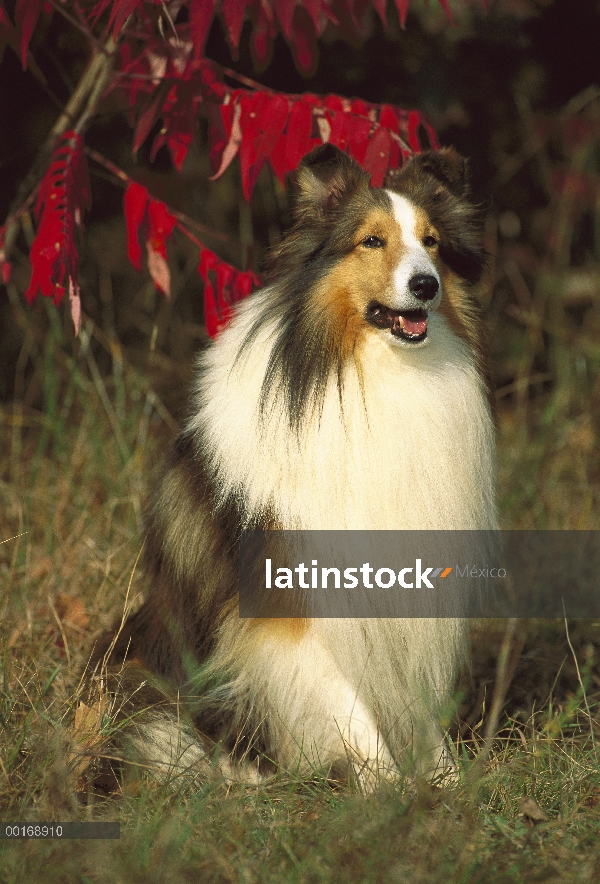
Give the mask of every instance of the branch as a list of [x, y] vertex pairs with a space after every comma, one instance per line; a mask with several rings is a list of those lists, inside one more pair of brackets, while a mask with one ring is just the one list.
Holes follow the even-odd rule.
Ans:
[[[206, 226], [174, 208], [170, 205], [166, 204], [169, 212], [180, 222], [179, 229], [199, 247], [204, 247], [202, 243], [191, 235], [185, 228], [190, 227], [215, 240], [228, 244], [239, 245], [238, 241], [226, 234]], [[140, 183], [93, 148], [85, 147], [85, 154], [103, 167], [126, 188], [131, 183]], [[107, 180], [113, 180], [107, 175]]]
[[116, 43], [111, 36], [105, 43], [101, 51], [95, 52], [68, 103], [50, 131], [36, 158], [31, 169], [18, 188], [17, 194], [10, 207], [5, 224], [6, 230], [4, 249], [6, 260], [8, 260], [17, 236], [19, 219], [31, 201], [38, 186], [45, 173], [54, 151], [57, 141], [69, 127], [80, 134], [94, 114], [101, 97], [111, 77], [116, 49]]

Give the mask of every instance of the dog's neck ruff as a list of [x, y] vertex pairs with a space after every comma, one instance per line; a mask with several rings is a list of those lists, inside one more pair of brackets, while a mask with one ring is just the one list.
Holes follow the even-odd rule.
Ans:
[[432, 314], [430, 339], [416, 350], [373, 334], [345, 366], [340, 393], [337, 375], [329, 377], [321, 411], [314, 409], [302, 423], [299, 434], [290, 429], [283, 392], [275, 394], [262, 413], [258, 404], [276, 328], [265, 323], [252, 347], [238, 354], [241, 343], [262, 309], [268, 289], [244, 304], [237, 317], [203, 357], [195, 397], [195, 412], [188, 429], [200, 433], [204, 447], [203, 454], [222, 503], [233, 497], [247, 525], [265, 512], [278, 527], [289, 529], [379, 529], [484, 529], [497, 527], [494, 500], [495, 473], [493, 428], [483, 383], [467, 346], [451, 330], [442, 315]]

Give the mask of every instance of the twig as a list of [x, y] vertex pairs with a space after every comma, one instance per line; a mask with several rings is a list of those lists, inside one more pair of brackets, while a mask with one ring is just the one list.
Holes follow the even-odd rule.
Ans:
[[[204, 246], [186, 230], [181, 225], [193, 228], [205, 235], [224, 243], [238, 245], [237, 241], [225, 234], [214, 230], [194, 220], [184, 213], [177, 210], [170, 205], [166, 204], [170, 214], [174, 215], [181, 224], [177, 226], [181, 231], [197, 245], [202, 248]], [[90, 158], [105, 168], [121, 182], [126, 186], [132, 183], [139, 183], [135, 179], [128, 175], [121, 169], [97, 151], [93, 149], [86, 147], [85, 152]]]
[[65, 649], [67, 661], [67, 667], [70, 671], [71, 665], [71, 657], [67, 639], [61, 620], [49, 594], [48, 596], [48, 603], [59, 629]]
[[567, 641], [572, 654], [576, 669], [578, 679], [582, 692], [582, 694], [588, 717], [591, 739], [594, 750], [596, 754], [596, 743], [593, 728], [592, 718], [588, 702], [585, 687], [581, 675], [576, 655], [570, 637], [564, 602], [563, 598], [563, 614]]
[[[136, 379], [147, 396], [150, 392], [154, 397], [154, 402], [153, 407], [156, 412], [171, 431], [176, 432], [179, 428], [179, 424], [171, 414], [162, 402], [143, 375], [138, 374]], [[109, 340], [103, 332], [93, 321], [93, 320], [82, 311], [82, 322], [88, 331], [94, 338], [112, 358], [113, 354]], [[121, 357], [131, 370], [131, 364], [122, 353]]]
[[114, 55], [116, 48], [115, 42], [111, 36], [103, 46], [102, 50], [94, 54], [69, 101], [47, 136], [29, 172], [19, 186], [17, 194], [10, 207], [6, 222], [6, 232], [4, 245], [5, 257], [9, 258], [17, 236], [19, 219], [25, 210], [24, 206], [30, 205], [34, 198], [35, 192], [47, 168], [59, 138], [69, 127], [73, 127], [77, 132], [81, 132], [93, 114], [112, 73]]
[[483, 745], [470, 772], [470, 777], [474, 778], [479, 774], [489, 755], [498, 726], [501, 711], [504, 704], [512, 676], [511, 670], [515, 667], [509, 666], [515, 633], [519, 622], [519, 618], [509, 618], [498, 657], [496, 672], [496, 676], [489, 715], [485, 728]]
[[98, 52], [105, 52], [106, 48], [95, 36], [91, 30], [86, 28], [84, 24], [83, 24], [75, 18], [65, 9], [63, 5], [55, 0], [47, 0], [53, 9], [61, 15], [73, 27], [81, 32], [90, 42], [94, 44]]
[[[551, 136], [549, 135], [542, 136], [535, 133], [529, 137], [518, 154], [508, 159], [498, 171], [492, 183], [492, 192], [508, 182], [537, 152], [543, 148]], [[564, 106], [559, 115], [559, 120], [562, 122], [570, 116], [583, 110], [587, 105], [600, 98], [600, 88], [596, 85], [591, 85], [576, 95]]]
[[273, 90], [271, 88], [259, 83], [258, 82], [238, 73], [230, 68], [222, 68], [223, 74], [232, 79], [236, 80], [254, 90], [273, 94]]
[[129, 582], [127, 587], [121, 620], [120, 624], [109, 646], [104, 655], [101, 665], [101, 671], [107, 670], [110, 657], [116, 645], [118, 639], [123, 629], [130, 612], [129, 596], [133, 580], [139, 560], [143, 551], [143, 545], [139, 550], [131, 572]]
[[538, 384], [545, 383], [553, 379], [554, 375], [551, 373], [537, 373], [530, 376], [521, 378], [496, 390], [495, 395], [496, 401], [515, 392], [520, 392]]

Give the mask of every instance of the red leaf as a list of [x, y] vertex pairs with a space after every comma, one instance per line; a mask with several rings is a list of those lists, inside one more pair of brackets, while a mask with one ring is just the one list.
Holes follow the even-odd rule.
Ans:
[[198, 271], [202, 279], [206, 282], [208, 282], [208, 272], [216, 267], [218, 259], [215, 253], [205, 248], [201, 250]]
[[397, 8], [400, 20], [401, 27], [404, 29], [410, 0], [395, 0], [395, 4]]
[[148, 241], [154, 251], [166, 258], [167, 254], [166, 247], [166, 241], [170, 236], [178, 218], [171, 214], [164, 203], [154, 199], [150, 199], [148, 206], [148, 216], [149, 222]]
[[5, 243], [5, 238], [6, 228], [4, 227], [0, 229], [0, 282], [6, 286], [10, 280], [11, 272], [11, 264], [6, 260]]
[[189, 4], [190, 33], [193, 45], [194, 57], [198, 60], [203, 54], [206, 40], [212, 21], [214, 14], [214, 0], [192, 0]]
[[120, 33], [127, 20], [139, 5], [141, 5], [140, 0], [113, 0], [109, 24], [109, 29], [111, 26], [115, 37]]
[[133, 155], [135, 158], [139, 149], [146, 139], [159, 116], [160, 110], [171, 87], [168, 82], [163, 82], [153, 95], [143, 111], [139, 115], [133, 139]]
[[369, 136], [371, 131], [372, 125], [369, 119], [362, 117], [354, 116], [350, 123], [350, 135], [348, 141], [349, 152], [358, 163], [362, 165], [365, 158], [369, 143]]
[[148, 205], [148, 216], [149, 226], [147, 244], [148, 268], [155, 285], [159, 289], [168, 297], [170, 296], [170, 274], [167, 262], [167, 253], [166, 242], [172, 232], [177, 220], [175, 216], [171, 214], [164, 203], [150, 198]]
[[177, 221], [176, 217], [169, 211], [164, 203], [151, 197], [146, 188], [133, 181], [127, 188], [124, 199], [124, 212], [126, 223], [128, 257], [136, 270], [142, 271], [142, 251], [139, 240], [139, 230], [147, 213], [148, 227], [146, 246], [149, 272], [156, 286], [166, 295], [170, 296], [170, 276], [167, 260], [167, 241]]
[[192, 134], [178, 132], [180, 133], [171, 134], [167, 136], [167, 145], [171, 154], [172, 160], [178, 173], [182, 170], [182, 166], [191, 144], [192, 140]]
[[233, 314], [232, 306], [246, 297], [252, 290], [260, 285], [260, 279], [251, 271], [241, 272], [221, 260], [212, 252], [205, 248], [201, 248], [198, 272], [204, 283], [204, 313], [205, 323], [209, 336], [213, 338], [225, 327]]
[[290, 110], [290, 106], [289, 101], [286, 96], [276, 94], [269, 96], [268, 106], [263, 113], [263, 119], [261, 122], [262, 130], [262, 134], [257, 144], [256, 150], [258, 155], [268, 158], [274, 149], [287, 123]]
[[17, 26], [21, 31], [20, 49], [23, 69], [27, 68], [27, 55], [28, 47], [40, 13], [42, 4], [41, 0], [17, 0], [15, 10], [15, 21]]
[[240, 120], [242, 108], [241, 101], [236, 101], [234, 108], [229, 139], [221, 157], [221, 161], [217, 172], [212, 176], [210, 181], [220, 177], [230, 164], [239, 150], [242, 139], [242, 130], [240, 126]]
[[368, 146], [363, 164], [363, 168], [371, 174], [371, 186], [378, 188], [383, 185], [384, 179], [389, 167], [389, 163], [391, 144], [391, 138], [387, 129], [379, 127], [370, 140]]
[[418, 130], [423, 120], [421, 114], [417, 111], [409, 111], [407, 126], [407, 138], [409, 147], [415, 152], [419, 152], [422, 150], [418, 134]]
[[345, 151], [347, 147], [349, 139], [352, 136], [354, 119], [351, 115], [341, 110], [330, 115], [329, 120], [331, 128], [329, 138], [329, 142], [334, 145]]
[[[240, 149], [240, 163], [243, 189], [245, 198], [249, 200], [256, 181], [266, 158], [266, 154], [261, 148], [263, 143], [262, 130], [266, 123], [269, 128], [270, 118], [270, 109], [269, 93], [258, 91], [242, 102], [242, 112], [240, 124], [242, 131], [242, 143]], [[275, 140], [281, 133], [285, 121], [279, 126], [281, 119], [281, 113], [275, 121], [279, 129], [274, 132]]]
[[252, 291], [260, 286], [260, 280], [256, 275], [250, 271], [238, 272], [235, 277], [232, 285], [233, 301], [235, 304], [247, 297]]
[[204, 289], [204, 320], [208, 335], [214, 339], [219, 331], [219, 318], [217, 310], [214, 292], [214, 286], [210, 283], [206, 283]]
[[339, 111], [343, 110], [343, 102], [340, 96], [333, 94], [335, 95], [328, 95], [324, 100], [324, 106], [328, 109], [334, 111]]
[[4, 50], [8, 42], [11, 38], [13, 34], [13, 29], [12, 24], [8, 16], [0, 4], [0, 62], [2, 61]]
[[65, 290], [65, 275], [70, 287], [77, 287], [78, 258], [75, 242], [75, 227], [82, 227], [82, 216], [84, 207], [89, 204], [89, 184], [82, 137], [72, 131], [68, 131], [60, 138], [55, 149], [50, 166], [41, 183], [36, 202], [35, 213], [39, 220], [38, 229], [30, 250], [32, 276], [25, 296], [29, 303], [33, 302], [39, 293], [47, 297], [52, 297], [55, 304], [59, 305]]
[[351, 113], [362, 116], [368, 116], [370, 107], [366, 102], [360, 99], [352, 99], [351, 104]]
[[230, 292], [228, 290], [231, 282], [234, 276], [234, 268], [230, 265], [224, 262], [218, 262], [216, 269], [217, 293], [217, 305], [221, 321], [224, 324], [228, 322], [232, 314], [231, 304], [232, 300]]
[[388, 165], [388, 169], [395, 169], [404, 163], [404, 157], [401, 150], [398, 137], [391, 135], [390, 138], [390, 151]]
[[449, 0], [439, 0], [439, 1], [447, 16], [450, 24], [454, 24], [452, 17], [451, 11], [450, 9]]
[[272, 42], [276, 32], [273, 21], [267, 18], [262, 5], [259, 9], [258, 17], [252, 32], [251, 43], [251, 48], [254, 65], [259, 70], [264, 70], [267, 66], [270, 60]]
[[319, 35], [323, 32], [325, 26], [328, 19], [332, 21], [334, 24], [338, 24], [327, 4], [320, 0], [306, 0], [301, 4], [310, 17], [314, 27], [315, 33]]
[[[226, 27], [229, 43], [233, 49], [237, 49], [239, 42], [244, 17], [245, 7], [249, 0], [226, 0], [222, 6], [222, 12]], [[205, 0], [195, 0], [195, 2], [205, 2]]]
[[292, 23], [296, 4], [294, 0], [275, 0], [275, 6], [278, 20], [279, 20], [282, 30], [286, 37], [291, 41], [292, 33]]
[[[308, 93], [296, 96], [242, 89], [230, 91], [222, 84], [206, 80], [201, 71], [200, 82], [186, 88], [196, 89], [204, 99], [204, 109], [209, 121], [209, 140], [211, 161], [218, 167], [214, 177], [221, 175], [239, 150], [244, 194], [249, 198], [265, 158], [269, 161], [274, 173], [283, 183], [286, 176], [315, 145], [327, 141], [350, 153], [360, 164], [366, 163], [376, 182], [382, 181], [382, 169], [387, 157], [387, 169], [396, 167], [412, 153], [424, 149], [420, 139], [425, 135], [434, 149], [438, 146], [434, 130], [418, 111], [408, 112], [390, 105], [375, 105], [360, 99], [348, 99], [335, 95], [322, 97]], [[182, 87], [173, 87], [179, 96]], [[163, 108], [163, 120], [168, 116]], [[370, 147], [373, 138], [377, 142]], [[210, 68], [211, 78], [215, 72]]]
[[110, 4], [112, 0], [99, 0], [91, 10], [89, 14], [88, 20], [92, 25], [96, 23], [99, 17], [103, 14]]
[[81, 322], [81, 310], [80, 289], [78, 284], [69, 276], [69, 302], [70, 310], [76, 336], [80, 335], [79, 334]]
[[390, 105], [382, 105], [379, 115], [379, 121], [380, 125], [395, 133], [399, 133], [399, 121], [397, 115], [394, 110]]
[[300, 99], [292, 105], [287, 128], [286, 151], [285, 157], [286, 171], [294, 170], [301, 160], [309, 151], [311, 147], [312, 115], [312, 107]]
[[168, 297], [170, 297], [170, 271], [165, 257], [160, 251], [153, 249], [151, 241], [147, 241], [146, 245], [148, 262], [148, 269], [155, 285], [161, 291]]
[[150, 198], [147, 189], [136, 182], [131, 182], [126, 190], [124, 198], [124, 212], [126, 224], [127, 242], [127, 250], [129, 259], [136, 270], [141, 271], [142, 267], [141, 261], [142, 255], [142, 250], [139, 243], [139, 229], [145, 214], [147, 204]]
[[11, 21], [0, 2], [0, 27], [3, 29], [12, 30]]
[[160, 113], [163, 124], [153, 143], [150, 157], [152, 162], [160, 147], [166, 142], [176, 168], [180, 172], [197, 127], [198, 107], [203, 97], [198, 93], [196, 84], [189, 82], [184, 82], [179, 84], [172, 85]]
[[318, 54], [314, 26], [307, 12], [301, 7], [299, 7], [292, 26], [292, 34], [290, 40], [295, 62], [299, 70], [304, 76], [308, 76], [313, 72], [316, 65]]
[[387, 23], [386, 12], [387, 0], [372, 0], [372, 4], [379, 16], [383, 25], [387, 30]]

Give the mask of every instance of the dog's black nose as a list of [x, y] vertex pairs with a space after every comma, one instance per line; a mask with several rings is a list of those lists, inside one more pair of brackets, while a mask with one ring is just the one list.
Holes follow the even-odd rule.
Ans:
[[417, 274], [410, 279], [408, 285], [410, 291], [415, 297], [424, 302], [432, 300], [437, 294], [439, 287], [439, 282], [433, 275], [425, 274]]

